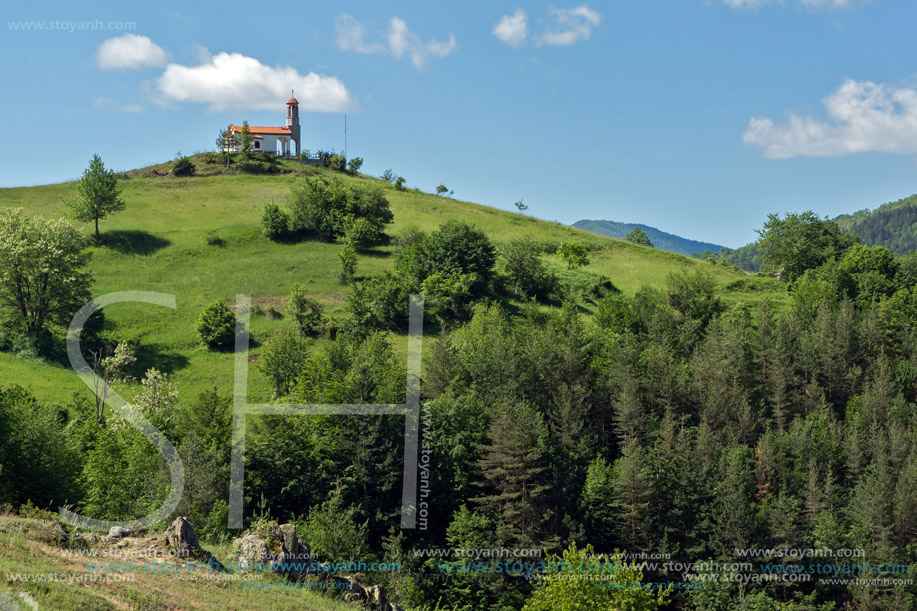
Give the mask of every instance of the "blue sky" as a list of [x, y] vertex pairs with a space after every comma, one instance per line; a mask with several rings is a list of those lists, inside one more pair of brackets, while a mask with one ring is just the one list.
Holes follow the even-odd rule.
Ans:
[[0, 22], [0, 76], [5, 87], [0, 102], [8, 144], [0, 152], [0, 186], [55, 182], [77, 178], [95, 152], [114, 169], [128, 169], [169, 159], [177, 152], [212, 150], [218, 130], [230, 122], [280, 126], [290, 87], [301, 102], [304, 148], [343, 150], [343, 115], [347, 112], [349, 155], [365, 157], [364, 172], [378, 175], [390, 167], [414, 186], [430, 191], [442, 181], [460, 198], [508, 209], [522, 197], [533, 216], [570, 223], [585, 217], [644, 223], [684, 236], [735, 247], [749, 242], [768, 213], [808, 209], [832, 216], [908, 196], [917, 191], [917, 67], [912, 43], [917, 4], [908, 0], [642, 0], [638, 2], [462, 2], [379, 2], [217, 3], [48, 3], [7, 7]]

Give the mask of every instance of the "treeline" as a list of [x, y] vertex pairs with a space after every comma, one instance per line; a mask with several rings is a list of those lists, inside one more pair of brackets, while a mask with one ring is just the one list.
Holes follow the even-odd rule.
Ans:
[[[860, 243], [870, 246], [885, 246], [897, 256], [902, 256], [917, 251], [917, 195], [888, 203], [872, 211], [865, 209], [852, 214], [839, 216], [833, 220], [841, 232], [857, 236]], [[708, 259], [734, 266], [746, 271], [758, 272], [764, 270], [763, 261], [758, 242], [754, 242], [735, 249], [724, 248], [717, 252], [710, 250], [693, 254], [694, 258]]]
[[763, 271], [763, 262], [757, 241], [749, 244], [734, 249], [724, 248], [716, 252], [705, 250], [704, 252], [692, 254], [692, 257], [736, 267], [742, 270], [752, 272], [758, 272]]
[[844, 232], [857, 234], [863, 244], [886, 246], [897, 255], [903, 255], [917, 250], [917, 194], [897, 201], [885, 204], [872, 211], [864, 210], [848, 215], [839, 216], [835, 221]]

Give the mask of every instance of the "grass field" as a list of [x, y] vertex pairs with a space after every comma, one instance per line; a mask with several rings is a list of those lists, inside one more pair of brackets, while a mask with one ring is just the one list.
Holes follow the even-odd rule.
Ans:
[[[267, 575], [248, 588], [242, 580], [218, 580], [210, 575], [184, 575], [169, 572], [168, 556], [102, 556], [98, 545], [87, 549], [98, 553], [98, 558], [67, 552], [55, 539], [61, 528], [55, 521], [0, 514], [0, 608], [30, 608], [19, 595], [25, 593], [42, 609], [79, 609], [85, 611], [105, 610], [196, 609], [222, 611], [240, 609], [335, 611], [353, 611], [359, 607], [307, 589], [279, 589], [282, 584], [279, 577]], [[107, 575], [85, 563], [134, 562], [137, 570], [113, 569]], [[19, 606], [5, 607], [6, 597], [11, 597]]]
[[[137, 371], [153, 366], [170, 374], [185, 401], [209, 387], [217, 386], [224, 393], [232, 387], [232, 354], [210, 352], [197, 343], [195, 324], [202, 307], [221, 299], [231, 303], [240, 292], [252, 295], [253, 305], [284, 311], [286, 297], [295, 283], [304, 283], [331, 315], [341, 315], [348, 290], [333, 277], [339, 245], [311, 241], [281, 244], [269, 241], [261, 234], [260, 215], [265, 201], [283, 202], [303, 174], [332, 172], [287, 161], [279, 162], [284, 173], [273, 175], [221, 174], [218, 166], [206, 165], [204, 155], [194, 158], [205, 175], [183, 179], [155, 174], [165, 165], [130, 172], [122, 183], [126, 210], [102, 221], [103, 243], [92, 247], [91, 268], [95, 278], [94, 295], [127, 290], [157, 291], [176, 295], [177, 310], [142, 304], [119, 304], [105, 308], [106, 317], [114, 323], [117, 337], [139, 344]], [[600, 236], [583, 230], [518, 214], [411, 190], [401, 191], [377, 179], [338, 175], [351, 182], [375, 182], [384, 186], [396, 220], [386, 233], [394, 235], [411, 225], [430, 231], [451, 218], [467, 221], [482, 229], [498, 244], [524, 236], [546, 241], [576, 240], [590, 247], [591, 265], [571, 273], [554, 255], [543, 259], [562, 276], [583, 283], [602, 274], [628, 295], [645, 285], [664, 286], [668, 274], [681, 269], [707, 268], [722, 287], [739, 286], [725, 295], [729, 302], [760, 299], [764, 293], [782, 298], [782, 286], [768, 278], [752, 278], [720, 265], [715, 266], [683, 256]], [[11, 354], [0, 354], [3, 385], [16, 382], [32, 389], [41, 400], [66, 401], [74, 391], [88, 392], [66, 366], [23, 360]], [[56, 217], [68, 214], [63, 201], [76, 194], [76, 182], [0, 190], [0, 206], [23, 207], [29, 214]], [[392, 266], [392, 247], [385, 246], [359, 258], [358, 278]], [[257, 342], [290, 322], [256, 314], [252, 319], [253, 356], [257, 356]], [[268, 383], [253, 366], [249, 385], [253, 401], [269, 399]], [[395, 338], [395, 346], [404, 345], [403, 338]]]

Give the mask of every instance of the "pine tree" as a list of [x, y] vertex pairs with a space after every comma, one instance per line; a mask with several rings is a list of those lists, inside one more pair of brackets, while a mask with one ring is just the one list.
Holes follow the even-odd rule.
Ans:
[[240, 132], [239, 141], [239, 147], [240, 151], [246, 160], [253, 147], [253, 139], [247, 121], [243, 121]]
[[613, 506], [616, 510], [618, 526], [616, 530], [625, 547], [642, 546], [646, 539], [649, 517], [649, 498], [651, 485], [644, 451], [635, 437], [631, 437], [625, 440], [621, 456], [615, 461], [613, 473]]
[[618, 523], [617, 517], [613, 509], [614, 493], [614, 473], [613, 466], [606, 461], [604, 457], [598, 455], [589, 465], [582, 495], [583, 504], [585, 508], [591, 540], [603, 546], [609, 546], [613, 543], [607, 535], [612, 532]]
[[506, 540], [523, 543], [539, 541], [539, 525], [547, 518], [543, 500], [548, 488], [545, 484], [545, 469], [540, 439], [544, 432], [542, 417], [528, 404], [507, 403], [501, 406], [490, 428], [490, 443], [485, 449], [485, 455], [478, 463], [483, 478], [482, 485], [486, 493], [474, 500], [487, 510], [496, 512]]
[[621, 384], [614, 402], [614, 427], [620, 443], [623, 443], [627, 439], [642, 437], [646, 429], [646, 414], [639, 395], [639, 387], [635, 378], [629, 370], [625, 370]]

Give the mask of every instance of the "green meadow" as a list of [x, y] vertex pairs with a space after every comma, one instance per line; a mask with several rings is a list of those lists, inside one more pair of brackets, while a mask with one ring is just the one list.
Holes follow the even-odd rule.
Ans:
[[[281, 173], [268, 175], [222, 173], [220, 166], [207, 163], [207, 154], [194, 157], [201, 175], [184, 179], [158, 175], [169, 168], [165, 164], [121, 174], [126, 210], [100, 222], [103, 243], [92, 246], [93, 295], [132, 290], [175, 294], [176, 310], [145, 304], [114, 304], [104, 311], [117, 339], [132, 342], [138, 347], [137, 373], [153, 366], [171, 375], [185, 401], [215, 385], [225, 392], [232, 386], [232, 354], [208, 351], [198, 343], [195, 326], [204, 306], [221, 299], [233, 306], [237, 294], [250, 294], [253, 306], [251, 359], [257, 359], [259, 346], [270, 334], [290, 323], [284, 314], [286, 299], [294, 283], [304, 283], [330, 316], [344, 316], [348, 288], [333, 277], [340, 245], [315, 241], [273, 243], [262, 235], [260, 218], [264, 203], [271, 201], [283, 204], [295, 184], [309, 175], [329, 174], [333, 171], [280, 160]], [[413, 190], [401, 191], [379, 179], [335, 173], [346, 181], [375, 182], [384, 186], [394, 214], [394, 222], [385, 232], [392, 237], [412, 225], [430, 232], [451, 218], [466, 221], [485, 231], [497, 245], [525, 236], [551, 244], [575, 240], [590, 248], [590, 266], [571, 271], [553, 254], [543, 258], [564, 280], [575, 286], [587, 286], [602, 275], [627, 295], [644, 286], [665, 287], [667, 275], [681, 269], [707, 269], [723, 289], [727, 303], [761, 299], [765, 294], [779, 301], [786, 293], [775, 279], [749, 276], [729, 267], [704, 262], [512, 212]], [[66, 401], [72, 393], [86, 390], [66, 364], [27, 360], [0, 353], [3, 384], [14, 382], [29, 387], [43, 400]], [[68, 215], [64, 201], [76, 194], [76, 182], [32, 187], [0, 189], [0, 206], [23, 207], [30, 214], [52, 217]], [[384, 245], [359, 258], [357, 279], [393, 266], [394, 246]], [[249, 384], [251, 400], [267, 400], [270, 395], [268, 381], [252, 366]], [[393, 344], [403, 347], [405, 338], [395, 336]], [[593, 306], [582, 303], [585, 316]]]

